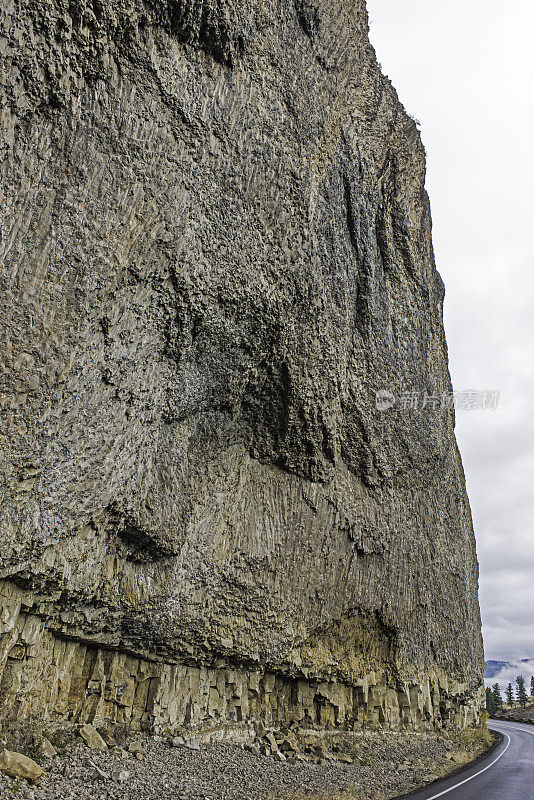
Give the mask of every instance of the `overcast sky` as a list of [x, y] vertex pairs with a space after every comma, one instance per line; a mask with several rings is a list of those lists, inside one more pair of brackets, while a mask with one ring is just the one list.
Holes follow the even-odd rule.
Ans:
[[534, 255], [533, 251], [534, 135], [534, 5], [531, 0], [447, 0], [368, 0], [372, 40], [385, 73], [390, 77], [406, 109], [421, 122], [423, 140], [428, 153], [428, 186], [432, 207], [437, 265], [446, 285], [445, 323], [454, 389], [500, 389], [501, 401], [498, 411], [457, 411], [457, 429], [474, 519], [481, 573], [480, 591], [486, 659], [534, 658], [534, 337]]

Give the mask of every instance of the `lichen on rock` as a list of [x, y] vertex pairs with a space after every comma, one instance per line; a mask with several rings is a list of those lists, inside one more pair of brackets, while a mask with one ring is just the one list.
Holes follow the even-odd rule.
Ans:
[[0, 48], [4, 64], [0, 152], [2, 175], [0, 262], [3, 298], [1, 352], [1, 615], [0, 664], [3, 713], [127, 722], [134, 727], [246, 732], [258, 719], [277, 726], [293, 721], [317, 728], [464, 726], [476, 720], [481, 700], [482, 655], [473, 528], [450, 408], [378, 411], [376, 391], [450, 393], [442, 315], [443, 285], [434, 265], [424, 151], [417, 129], [375, 61], [363, 0], [237, 2], [196, 0], [18, 1], [1, 3]]

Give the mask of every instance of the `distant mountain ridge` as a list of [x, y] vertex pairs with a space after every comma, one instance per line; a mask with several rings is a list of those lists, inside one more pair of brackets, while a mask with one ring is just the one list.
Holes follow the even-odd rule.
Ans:
[[503, 683], [514, 682], [518, 674], [522, 674], [529, 679], [534, 672], [534, 658], [525, 658], [525, 659], [505, 661], [493, 660], [485, 661], [485, 666], [484, 679], [486, 682], [492, 679], [497, 679], [497, 681]]
[[509, 666], [511, 662], [493, 660], [485, 661], [485, 665], [484, 678], [486, 679], [494, 677], [495, 675], [503, 669]]

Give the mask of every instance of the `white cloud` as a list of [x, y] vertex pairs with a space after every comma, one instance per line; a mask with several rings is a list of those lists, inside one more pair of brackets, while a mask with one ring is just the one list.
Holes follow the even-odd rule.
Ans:
[[534, 656], [534, 492], [531, 485], [534, 469], [534, 259], [532, 243], [534, 156], [530, 135], [534, 127], [534, 107], [530, 100], [534, 78], [534, 51], [531, 44], [534, 8], [529, 0], [511, 0], [506, 5], [494, 0], [452, 0], [444, 5], [423, 0], [368, 0], [372, 40], [385, 72], [389, 75], [408, 111], [421, 120], [423, 140], [428, 152], [428, 186], [432, 204], [437, 265], [446, 283], [446, 329], [453, 382], [456, 389], [500, 389], [502, 402], [497, 412], [457, 412], [457, 435], [462, 453], [475, 526], [481, 570], [481, 601], [487, 658], [506, 660]]
[[534, 673], [534, 658], [525, 663], [518, 660], [510, 662], [493, 677], [484, 680], [486, 687], [492, 687], [495, 683], [499, 683], [503, 699], [505, 699], [504, 690], [510, 682], [516, 691], [516, 678], [521, 674], [525, 679], [527, 691], [530, 692], [530, 680]]

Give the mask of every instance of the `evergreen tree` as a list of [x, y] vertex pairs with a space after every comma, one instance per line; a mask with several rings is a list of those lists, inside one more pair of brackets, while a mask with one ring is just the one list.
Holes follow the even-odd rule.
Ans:
[[531, 699], [534, 699], [534, 674], [531, 678], [530, 687]]
[[514, 698], [514, 693], [513, 688], [511, 683], [509, 683], [505, 691], [507, 703], [511, 706], [513, 706]]
[[526, 690], [524, 676], [520, 675], [516, 677], [517, 693], [517, 698], [521, 706], [525, 708], [528, 697]]
[[492, 692], [494, 701], [495, 711], [501, 708], [503, 704], [503, 701], [499, 684], [495, 683], [492, 688]]
[[486, 688], [486, 710], [491, 717], [495, 712], [496, 708], [495, 707], [495, 702], [493, 693], [490, 688]]

